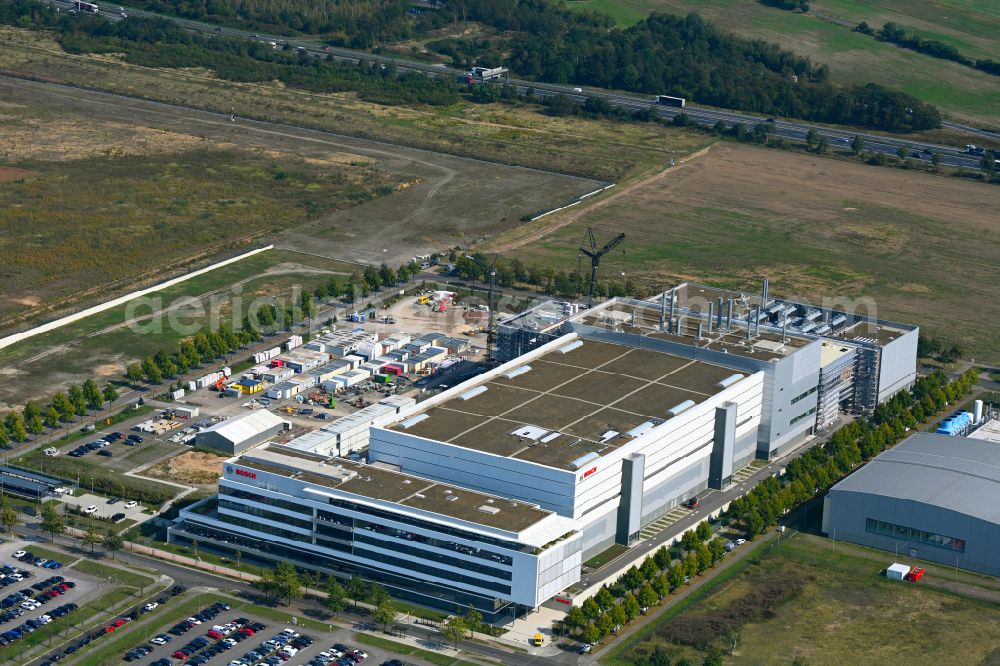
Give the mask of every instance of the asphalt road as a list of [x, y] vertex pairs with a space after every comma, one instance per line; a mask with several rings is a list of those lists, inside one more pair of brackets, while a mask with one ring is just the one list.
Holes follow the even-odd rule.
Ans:
[[[966, 154], [963, 148], [911, 141], [904, 138], [893, 138], [802, 122], [776, 120], [774, 134], [790, 140], [804, 141], [811, 129], [828, 139], [833, 147], [844, 147], [850, 144], [856, 134], [865, 141], [865, 150], [894, 156], [903, 147], [913, 160], [929, 163], [932, 153], [938, 154], [943, 165], [980, 169], [981, 157]], [[169, 19], [188, 30], [210, 34], [219, 33], [268, 43], [287, 44], [318, 57], [330, 55], [337, 59], [355, 62], [362, 60], [394, 65], [399, 71], [417, 71], [432, 76], [451, 78], [461, 77], [465, 72], [439, 64], [431, 64], [378, 55], [367, 52], [323, 45], [321, 41], [259, 33], [134, 9], [126, 8], [128, 15]], [[508, 79], [522, 93], [531, 88], [541, 98], [564, 94], [580, 104], [590, 98], [606, 100], [609, 104], [630, 110], [652, 109], [668, 120], [682, 112], [698, 123], [713, 125], [720, 121], [730, 125], [743, 123], [750, 127], [766, 121], [765, 117], [689, 105], [684, 109], [656, 105], [649, 96], [631, 95], [596, 89], [584, 89], [568, 85]], [[947, 122], [951, 128], [995, 139], [1000, 138], [996, 133]], [[116, 5], [104, 4], [105, 10], [99, 14], [113, 20], [122, 20]], [[64, 0], [42, 0], [63, 9], [72, 8], [72, 3]]]

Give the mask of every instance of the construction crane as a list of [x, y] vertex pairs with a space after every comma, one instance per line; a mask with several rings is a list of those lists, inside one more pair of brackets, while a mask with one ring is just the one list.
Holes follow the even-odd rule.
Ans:
[[580, 252], [589, 257], [590, 257], [592, 269], [590, 279], [588, 301], [588, 309], [592, 307], [592, 302], [596, 275], [601, 258], [620, 244], [625, 239], [625, 234], [622, 232], [606, 243], [603, 247], [599, 248], [592, 228], [588, 226], [588, 237], [590, 248], [580, 248]]
[[496, 280], [496, 265], [499, 255], [495, 253], [490, 264], [486, 269], [486, 274], [489, 280], [488, 301], [487, 347], [487, 357], [491, 362], [493, 359], [493, 348], [495, 340], [494, 319], [494, 292]]

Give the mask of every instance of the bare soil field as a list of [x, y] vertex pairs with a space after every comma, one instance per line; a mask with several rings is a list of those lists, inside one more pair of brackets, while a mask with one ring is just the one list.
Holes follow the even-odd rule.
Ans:
[[[650, 291], [680, 280], [695, 280], [727, 286], [755, 288], [759, 277], [769, 276], [776, 294], [814, 299], [834, 296], [874, 298], [881, 317], [916, 323], [932, 334], [963, 341], [977, 361], [1000, 361], [1000, 300], [996, 299], [1000, 276], [1000, 212], [997, 189], [983, 184], [733, 144], [720, 144], [658, 180], [606, 206], [555, 214], [495, 241], [496, 247], [517, 246], [519, 235], [541, 236], [537, 229], [555, 230], [515, 251], [520, 260], [570, 271], [577, 269], [577, 249], [590, 225], [604, 237], [624, 230], [627, 240], [601, 263], [602, 278], [623, 272]], [[574, 215], [572, 223], [561, 226], [562, 215]]]
[[16, 182], [39, 175], [34, 171], [12, 167], [0, 167], [0, 183]]
[[209, 485], [214, 486], [222, 472], [224, 457], [201, 451], [187, 451], [154, 466], [143, 472], [147, 476], [172, 481], [178, 483], [194, 485]]

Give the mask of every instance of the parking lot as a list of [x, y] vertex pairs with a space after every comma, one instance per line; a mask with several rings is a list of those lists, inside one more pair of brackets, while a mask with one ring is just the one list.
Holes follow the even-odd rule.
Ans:
[[[200, 623], [180, 622], [188, 628], [178, 634], [178, 625], [163, 621], [163, 616], [150, 615], [149, 624], [141, 634], [149, 636], [149, 640], [136, 639], [114, 656], [122, 663], [128, 662], [137, 666], [234, 666], [238, 663], [244, 666], [328, 666], [378, 666], [384, 662], [402, 658], [383, 649], [366, 646], [356, 641], [352, 628], [338, 628], [309, 619], [297, 623], [277, 621], [254, 611], [236, 599], [225, 599], [230, 608], [212, 610], [213, 596], [197, 609], [210, 612], [197, 619]], [[190, 590], [185, 598], [196, 598]], [[407, 657], [409, 663], [420, 662]], [[188, 652], [186, 657], [177, 650]], [[363, 653], [354, 655], [360, 649]]]
[[18, 650], [18, 645], [29, 634], [62, 617], [70, 617], [99, 593], [104, 582], [66, 566], [73, 558], [62, 559], [60, 568], [46, 568], [27, 561], [18, 561], [13, 554], [31, 550], [32, 545], [21, 542], [9, 542], [0, 545], [0, 601], [0, 644], [4, 645], [5, 653]]
[[85, 493], [79, 496], [63, 495], [61, 500], [68, 506], [78, 507], [85, 512], [90, 507], [95, 507], [94, 511], [86, 513], [97, 518], [111, 518], [119, 515], [118, 520], [130, 519], [139, 522], [148, 518], [150, 514], [144, 513], [144, 507], [137, 502], [133, 505], [127, 501], [114, 498], [107, 498], [89, 493]]

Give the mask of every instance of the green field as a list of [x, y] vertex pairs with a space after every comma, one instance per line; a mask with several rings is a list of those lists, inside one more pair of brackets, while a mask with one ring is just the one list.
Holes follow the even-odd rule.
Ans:
[[142, 589], [147, 588], [155, 582], [153, 578], [114, 566], [104, 564], [88, 559], [82, 559], [73, 565], [73, 569], [94, 576], [105, 579], [114, 578], [119, 584], [130, 587]]
[[[677, 615], [667, 614], [601, 660], [608, 664], [638, 664], [659, 645], [674, 661], [683, 657], [700, 664], [709, 645], [725, 653], [724, 664], [788, 665], [796, 658], [811, 666], [854, 664], [919, 665], [939, 666], [994, 663], [1000, 652], [1000, 608], [995, 603], [960, 595], [952, 574], [948, 568], [927, 566], [928, 574], [919, 585], [889, 581], [879, 574], [893, 560], [891, 555], [799, 533], [761, 554], [747, 567]], [[959, 573], [960, 583], [975, 588], [971, 595], [995, 596], [997, 581]]]
[[938, 106], [952, 119], [997, 128], [1000, 116], [1000, 78], [966, 66], [907, 50], [852, 31], [850, 27], [833, 21], [839, 19], [854, 25], [863, 20], [876, 27], [890, 20], [915, 30], [922, 36], [952, 44], [969, 57], [1000, 59], [1000, 4], [984, 1], [943, 0], [931, 3], [908, 0], [822, 0], [810, 3], [812, 10], [805, 15], [764, 6], [755, 0], [569, 0], [566, 4], [572, 8], [593, 10], [611, 14], [621, 25], [631, 25], [655, 10], [679, 15], [696, 12], [737, 34], [777, 43], [799, 54], [830, 66], [833, 81], [846, 84], [872, 82], [903, 90]]

